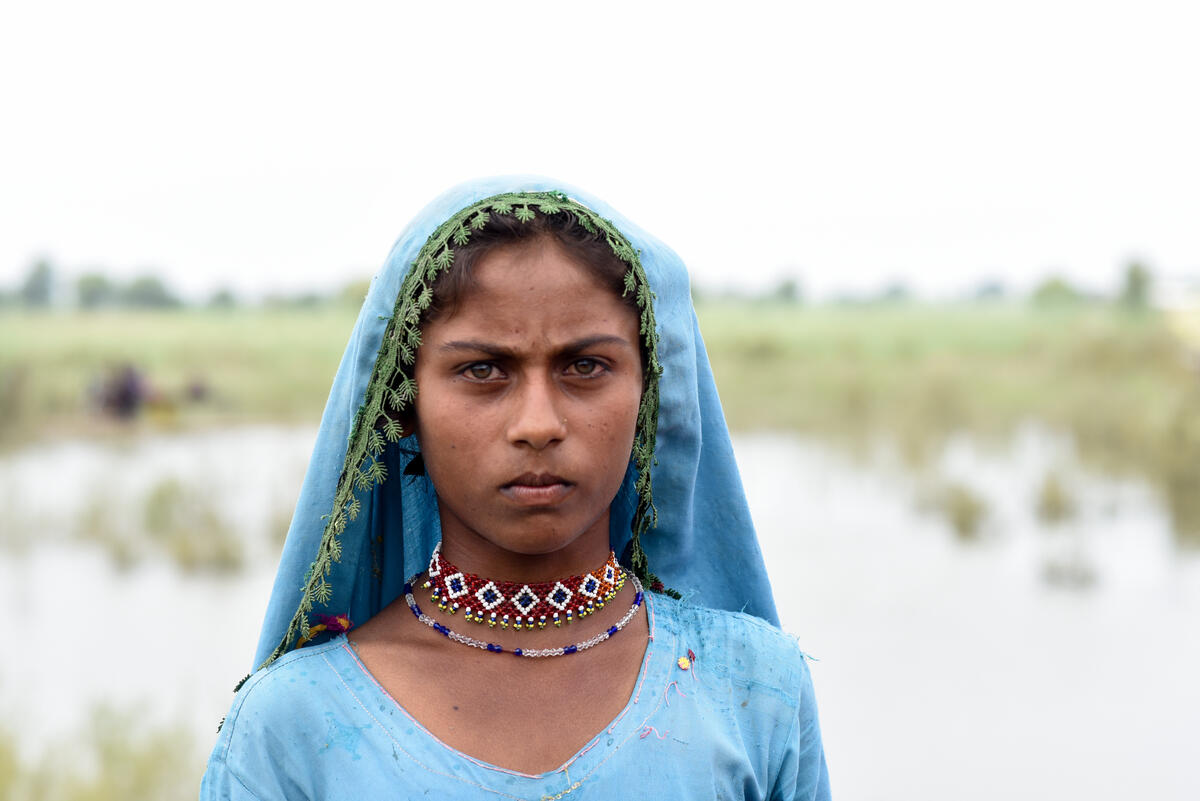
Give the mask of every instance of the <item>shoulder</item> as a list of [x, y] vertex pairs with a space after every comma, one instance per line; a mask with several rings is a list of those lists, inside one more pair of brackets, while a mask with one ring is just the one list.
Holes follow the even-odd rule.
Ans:
[[230, 728], [235, 731], [239, 726], [255, 721], [267, 722], [280, 714], [292, 719], [315, 699], [320, 699], [331, 680], [336, 681], [338, 673], [331, 666], [330, 657], [338, 655], [344, 643], [344, 638], [335, 638], [325, 643], [300, 649], [286, 654], [271, 665], [254, 673], [238, 691], [223, 729]]
[[260, 799], [324, 797], [323, 785], [327, 780], [318, 765], [318, 756], [339, 756], [348, 752], [330, 750], [330, 744], [340, 742], [357, 731], [348, 726], [365, 690], [364, 679], [354, 676], [354, 660], [342, 635], [327, 642], [293, 651], [251, 676], [237, 692], [209, 760], [202, 784], [201, 799]]
[[333, 690], [345, 682], [337, 668], [345, 640], [339, 637], [322, 644], [308, 647], [287, 654], [268, 667], [257, 671], [241, 686], [221, 727], [219, 737], [210, 760], [210, 771], [216, 763], [240, 776], [255, 776], [274, 771], [293, 757], [305, 752], [305, 738], [324, 735], [324, 722], [332, 704], [339, 694]]
[[748, 614], [698, 606], [656, 594], [652, 602], [656, 629], [675, 640], [680, 654], [695, 662], [695, 669], [733, 684], [773, 695], [787, 706], [796, 707], [811, 690], [811, 682], [804, 654], [795, 638], [770, 623]]

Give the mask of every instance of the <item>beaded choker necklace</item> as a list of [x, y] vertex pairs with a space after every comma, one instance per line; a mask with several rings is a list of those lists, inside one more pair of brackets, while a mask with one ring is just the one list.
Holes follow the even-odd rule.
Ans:
[[440, 542], [433, 552], [423, 587], [432, 590], [431, 599], [443, 611], [453, 614], [462, 610], [467, 621], [520, 630], [537, 628], [544, 629], [550, 623], [559, 626], [600, 610], [623, 586], [627, 575], [612, 552], [603, 566], [589, 573], [546, 582], [529, 583], [491, 580], [462, 571], [440, 556]]
[[[636, 576], [631, 576], [635, 593], [633, 605], [616, 624], [586, 640], [571, 645], [545, 649], [532, 649], [514, 648], [507, 652], [519, 657], [539, 658], [571, 655], [591, 648], [614, 636], [629, 623], [636, 614], [644, 599], [643, 588]], [[405, 599], [414, 616], [420, 621], [453, 641], [493, 653], [502, 653], [506, 652], [502, 646], [473, 638], [450, 629], [422, 612], [414, 599], [412, 583], [418, 578], [415, 576], [404, 585]]]

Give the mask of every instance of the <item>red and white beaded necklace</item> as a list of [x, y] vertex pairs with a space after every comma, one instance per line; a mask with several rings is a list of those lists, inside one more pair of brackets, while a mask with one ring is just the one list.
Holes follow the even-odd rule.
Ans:
[[441, 542], [435, 548], [430, 561], [424, 588], [432, 590], [430, 599], [444, 611], [452, 615], [462, 610], [467, 621], [520, 630], [524, 629], [545, 628], [549, 623], [558, 626], [599, 610], [618, 593], [624, 585], [627, 575], [613, 552], [601, 567], [591, 572], [550, 581], [531, 583], [492, 580], [462, 571], [440, 555]]

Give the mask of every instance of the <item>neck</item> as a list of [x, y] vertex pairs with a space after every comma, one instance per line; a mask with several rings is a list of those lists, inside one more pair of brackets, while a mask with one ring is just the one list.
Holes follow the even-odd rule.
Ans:
[[446, 559], [465, 571], [496, 580], [523, 582], [542, 582], [592, 571], [604, 564], [610, 554], [607, 516], [600, 525], [594, 526], [576, 539], [549, 552], [532, 552], [511, 550], [468, 530], [443, 530], [441, 553]]

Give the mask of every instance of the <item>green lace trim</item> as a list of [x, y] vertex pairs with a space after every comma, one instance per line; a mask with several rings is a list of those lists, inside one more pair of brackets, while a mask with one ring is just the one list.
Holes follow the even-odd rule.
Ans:
[[[559, 192], [501, 193], [468, 206], [449, 218], [428, 238], [403, 281], [363, 401], [353, 420], [346, 454], [331, 513], [322, 518], [327, 521], [316, 558], [305, 575], [299, 605], [280, 644], [260, 667], [265, 667], [311, 634], [309, 616], [315, 604], [326, 604], [333, 595], [328, 579], [333, 563], [341, 560], [341, 536], [348, 522], [355, 520], [362, 508], [357, 493], [368, 490], [388, 478], [381, 456], [387, 444], [402, 437], [401, 424], [384, 411], [403, 412], [413, 401], [418, 388], [411, 372], [421, 340], [420, 320], [433, 301], [433, 285], [438, 275], [453, 264], [454, 248], [468, 244], [473, 233], [488, 224], [490, 214], [511, 215], [521, 222], [531, 222], [538, 213], [549, 215], [570, 211], [587, 231], [603, 236], [616, 256], [630, 266], [624, 280], [624, 294], [634, 296], [640, 317], [640, 335], [648, 358], [631, 459], [637, 472], [635, 487], [638, 499], [632, 523], [630, 567], [646, 587], [662, 589], [659, 581], [650, 571], [639, 537], [657, 523], [657, 512], [652, 502], [651, 477], [658, 417], [660, 365], [652, 293], [637, 251], [611, 222]], [[374, 427], [381, 416], [388, 420], [381, 430]]]

